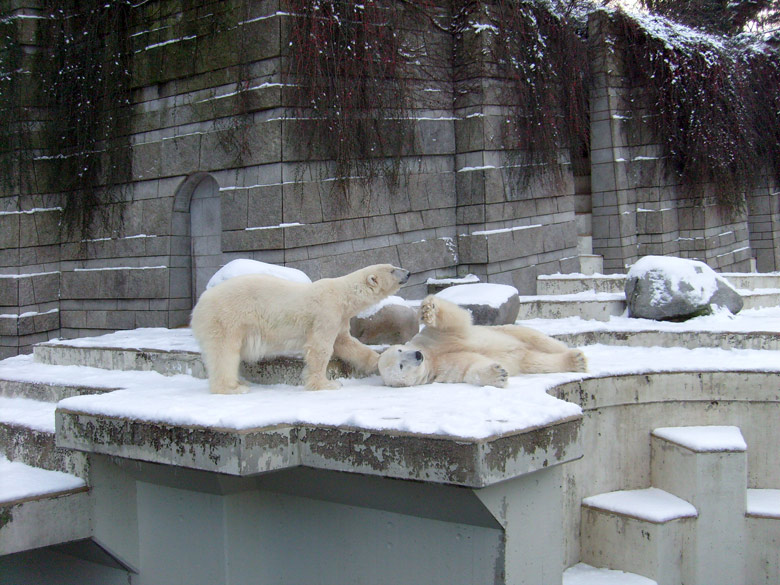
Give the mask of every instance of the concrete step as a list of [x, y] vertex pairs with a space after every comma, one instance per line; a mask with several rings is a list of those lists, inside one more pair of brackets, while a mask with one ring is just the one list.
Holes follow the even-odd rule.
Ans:
[[657, 581], [632, 573], [604, 568], [599, 568], [593, 567], [585, 563], [579, 563], [566, 570], [563, 574], [562, 585], [657, 585]]
[[773, 585], [777, 583], [777, 578], [780, 574], [780, 489], [747, 489], [747, 516], [746, 521], [749, 546], [747, 552], [746, 564], [747, 570], [746, 582], [752, 585]]
[[623, 293], [615, 294], [605, 293], [598, 296], [591, 292], [582, 293], [552, 297], [542, 296], [519, 296], [520, 305], [518, 320], [537, 319], [558, 319], [570, 317], [579, 317], [588, 320], [608, 321], [611, 316], [618, 316], [623, 314], [625, 310], [625, 298]]
[[[557, 319], [569, 317], [580, 317], [587, 320], [609, 321], [610, 316], [620, 316], [626, 311], [625, 293], [621, 292], [595, 292], [591, 290], [585, 290], [577, 293], [554, 295], [521, 296], [518, 318], [522, 320], [533, 319]], [[744, 302], [744, 309], [751, 309], [769, 307], [774, 307], [780, 305], [780, 290], [765, 289], [757, 291], [740, 291]], [[572, 283], [568, 288], [582, 287], [582, 285]], [[588, 281], [587, 277], [583, 280]]]
[[34, 467], [0, 457], [0, 555], [8, 554], [85, 539], [90, 536], [90, 505], [88, 489], [84, 480], [69, 474]]
[[690, 568], [690, 583], [732, 585], [745, 583], [746, 529], [747, 447], [739, 428], [732, 426], [657, 427], [651, 434], [651, 484], [694, 504], [699, 514], [695, 526], [694, 537], [686, 551]]
[[[34, 358], [37, 363], [60, 366], [76, 365], [115, 371], [154, 371], [167, 376], [184, 374], [199, 378], [206, 378], [206, 371], [196, 344], [188, 329], [165, 330], [161, 329], [137, 329], [93, 337], [45, 342], [34, 346]], [[301, 356], [291, 355], [270, 358], [254, 363], [242, 363], [241, 375], [251, 382], [263, 384], [299, 384], [304, 364]], [[337, 358], [329, 363], [328, 374], [332, 377], [350, 377], [354, 375], [352, 368]]]
[[780, 289], [739, 289], [739, 292], [742, 297], [744, 305], [742, 309], [749, 309], [769, 307], [774, 307], [780, 305]]
[[721, 273], [721, 275], [729, 281], [735, 288], [748, 290], [767, 289], [780, 289], [780, 272], [772, 273]]
[[780, 335], [773, 332], [744, 332], [672, 331], [652, 330], [640, 331], [636, 330], [614, 331], [596, 329], [591, 331], [582, 331], [574, 333], [553, 333], [554, 337], [572, 347], [579, 347], [598, 344], [640, 347], [680, 347], [691, 349], [703, 347], [728, 349], [732, 348], [780, 351]]
[[581, 274], [555, 274], [551, 275], [540, 275], [537, 279], [537, 295], [566, 295], [586, 292], [609, 293], [616, 293], [623, 294], [625, 286], [625, 275], [621, 274], [613, 275], [595, 274], [591, 275]]
[[[592, 274], [583, 273], [581, 274], [563, 274], [541, 275], [537, 278], [537, 295], [565, 295], [591, 291], [599, 293], [624, 293], [626, 274], [611, 274], [607, 275], [598, 273]], [[762, 304], [756, 306], [773, 306], [780, 297], [780, 273], [721, 273], [743, 296], [756, 296]]]
[[41, 469], [68, 473], [86, 479], [88, 472], [88, 462], [86, 454], [57, 446], [55, 442], [55, 414], [56, 404], [23, 398], [14, 398], [0, 397], [0, 454], [10, 460], [19, 462]]
[[617, 568], [644, 576], [655, 581], [660, 585], [682, 585], [685, 581], [684, 569], [681, 552], [685, 543], [690, 540], [694, 530], [697, 511], [693, 505], [665, 491], [655, 488], [616, 491], [585, 498], [582, 503], [581, 546], [580, 555], [583, 562], [593, 566]]
[[115, 389], [110, 387], [102, 387], [74, 384], [60, 384], [53, 382], [37, 382], [13, 379], [6, 379], [0, 376], [0, 397], [14, 398], [15, 397], [26, 398], [44, 402], [54, 402], [74, 396], [103, 393]]

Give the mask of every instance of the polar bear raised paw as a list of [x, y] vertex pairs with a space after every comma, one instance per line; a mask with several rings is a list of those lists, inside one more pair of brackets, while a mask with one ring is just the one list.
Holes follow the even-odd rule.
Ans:
[[436, 302], [437, 299], [433, 296], [428, 296], [422, 303], [420, 307], [420, 321], [427, 326], [436, 327], [438, 310], [438, 306]]

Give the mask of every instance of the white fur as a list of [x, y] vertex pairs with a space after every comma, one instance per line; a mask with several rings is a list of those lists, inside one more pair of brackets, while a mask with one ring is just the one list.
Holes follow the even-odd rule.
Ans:
[[409, 386], [434, 382], [463, 382], [480, 385], [506, 386], [508, 376], [524, 373], [543, 373], [586, 370], [586, 358], [580, 350], [568, 348], [565, 344], [532, 329], [515, 325], [491, 326], [476, 326], [472, 324], [470, 313], [458, 305], [434, 296], [428, 296], [420, 306], [420, 320], [426, 327], [407, 344], [391, 346], [380, 356], [378, 367], [384, 382], [391, 386]]
[[294, 282], [267, 275], [249, 274], [229, 279], [205, 291], [194, 308], [191, 322], [193, 334], [200, 344], [212, 393], [243, 393], [248, 388], [239, 382], [238, 371], [241, 360], [256, 361], [265, 356], [303, 351], [305, 364], [304, 381], [306, 388], [312, 390], [336, 388], [340, 385], [326, 378], [327, 364], [333, 355], [368, 373], [376, 371], [378, 354], [352, 337], [349, 332], [349, 321], [352, 316], [398, 290], [409, 277], [408, 271], [387, 264], [370, 266], [339, 278], [326, 278], [310, 283]]

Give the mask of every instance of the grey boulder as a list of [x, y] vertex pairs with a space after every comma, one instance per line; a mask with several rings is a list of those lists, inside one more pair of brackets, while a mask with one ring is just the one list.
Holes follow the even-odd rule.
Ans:
[[734, 315], [744, 307], [742, 298], [729, 282], [701, 261], [672, 257], [646, 256], [633, 265], [627, 275], [625, 289], [626, 300], [629, 317], [659, 320], [676, 320], [681, 321], [703, 315], [711, 314], [720, 307], [728, 309]]

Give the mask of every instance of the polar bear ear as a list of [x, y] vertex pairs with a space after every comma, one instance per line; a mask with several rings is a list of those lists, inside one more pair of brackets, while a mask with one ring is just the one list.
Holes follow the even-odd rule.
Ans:
[[379, 279], [375, 274], [371, 274], [367, 277], [366, 281], [370, 288], [376, 288], [379, 284]]

